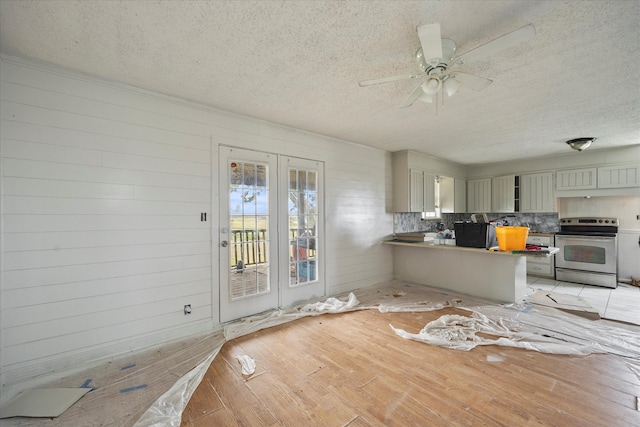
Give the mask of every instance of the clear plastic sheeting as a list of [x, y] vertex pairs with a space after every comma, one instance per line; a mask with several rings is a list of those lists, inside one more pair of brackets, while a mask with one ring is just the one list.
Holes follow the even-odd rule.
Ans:
[[222, 347], [222, 344], [201, 363], [192, 370], [178, 380], [171, 388], [158, 399], [153, 404], [134, 425], [134, 427], [153, 426], [161, 427], [168, 426], [180, 426], [181, 422], [182, 414], [193, 394], [202, 380], [208, 369]]
[[[136, 423], [133, 427], [180, 426], [182, 414], [189, 401], [212, 362], [224, 343], [221, 343], [219, 347], [187, 375], [181, 379], [152, 405]], [[290, 311], [277, 310], [269, 313], [248, 317], [224, 327], [224, 342], [263, 329], [295, 320], [299, 318], [327, 313], [336, 313], [351, 310], [358, 305], [358, 301], [354, 294], [350, 293], [345, 301], [330, 297], [323, 303], [315, 303], [319, 309], [312, 310], [294, 309]], [[242, 374], [251, 375], [255, 370], [255, 361], [247, 355], [236, 356], [242, 366]]]
[[[577, 355], [585, 355], [595, 353], [606, 353], [621, 356], [640, 365], [640, 333], [635, 329], [618, 326], [614, 323], [597, 320], [591, 320], [554, 309], [541, 310], [526, 304], [514, 304], [504, 305], [488, 304], [469, 307], [456, 307], [469, 311], [470, 316], [452, 315], [445, 315], [429, 323], [419, 333], [412, 333], [390, 326], [401, 337], [457, 350], [470, 350], [479, 345], [494, 345], [521, 348], [546, 353]], [[404, 306], [403, 310], [410, 310], [410, 306]]]
[[239, 362], [241, 366], [241, 371], [243, 375], [252, 375], [255, 371], [256, 367], [255, 360], [249, 356], [247, 355], [237, 355], [236, 358]]
[[[222, 332], [218, 329], [207, 334], [188, 338], [166, 344], [160, 347], [119, 356], [82, 369], [79, 367], [66, 375], [58, 373], [56, 378], [39, 378], [39, 384], [48, 387], [85, 387], [93, 389], [58, 417], [54, 418], [28, 418], [22, 417], [3, 419], [0, 424], [4, 426], [134, 426], [137, 421], [137, 426], [167, 426], [180, 424], [181, 414], [211, 362], [225, 341]], [[32, 385], [25, 383], [14, 387], [22, 386], [29, 389]]]
[[[472, 312], [472, 316], [450, 315], [445, 315], [434, 321], [428, 323], [421, 331], [416, 334], [409, 333], [401, 329], [397, 329], [390, 325], [396, 334], [406, 339], [410, 339], [457, 350], [470, 350], [480, 345], [494, 345], [527, 349], [546, 353], [584, 355], [598, 351], [590, 346], [572, 345], [567, 345], [547, 336], [523, 332], [514, 332], [507, 327], [502, 320], [495, 321], [477, 312]], [[497, 338], [492, 338], [479, 335], [480, 332]]]
[[403, 303], [388, 304], [384, 303], [379, 305], [378, 309], [381, 313], [402, 312], [419, 312], [434, 311], [450, 307], [458, 307], [463, 304], [463, 300], [455, 298], [457, 299], [433, 302], [429, 301], [424, 301], [416, 303], [409, 302], [407, 303], [401, 302]]
[[254, 316], [248, 317], [225, 326], [224, 331], [225, 340], [230, 340], [262, 329], [279, 325], [303, 317], [319, 315], [327, 313], [340, 313], [354, 310], [360, 302], [352, 292], [343, 300], [334, 297], [330, 297], [325, 301], [308, 304], [300, 308], [289, 311], [278, 310]]
[[355, 307], [359, 302], [354, 293], [350, 293], [346, 302], [337, 298], [331, 297], [324, 302], [318, 302], [306, 305], [301, 308], [299, 312], [307, 313], [311, 312], [326, 313], [337, 313], [346, 311]]
[[[189, 338], [154, 349], [124, 356], [47, 382], [47, 387], [89, 387], [94, 388], [59, 417], [51, 419], [16, 418], [2, 420], [2, 426], [57, 426], [80, 425], [105, 426], [180, 426], [183, 411], [209, 367], [226, 341], [263, 329], [289, 322], [304, 317], [366, 309], [373, 309], [385, 313], [430, 311], [455, 308], [456, 314], [445, 314], [415, 333], [393, 328], [399, 336], [458, 350], [470, 350], [477, 345], [490, 345], [516, 347], [541, 352], [574, 355], [584, 355], [592, 353], [608, 353], [619, 357], [640, 379], [640, 327], [601, 320], [589, 320], [551, 308], [522, 304], [501, 305], [493, 302], [434, 288], [402, 282], [392, 282], [357, 290], [358, 297], [353, 293], [287, 310], [279, 310], [245, 318], [199, 337]], [[490, 361], [499, 361], [499, 357], [492, 357]]]

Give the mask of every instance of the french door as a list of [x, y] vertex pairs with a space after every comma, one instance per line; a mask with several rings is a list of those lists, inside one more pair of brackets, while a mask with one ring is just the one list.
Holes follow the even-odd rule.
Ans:
[[280, 307], [284, 307], [324, 294], [323, 266], [322, 213], [322, 163], [280, 156], [274, 154], [228, 147], [220, 147], [219, 165], [220, 187], [220, 321], [225, 322]]
[[281, 204], [286, 210], [279, 214], [281, 235], [279, 248], [281, 272], [279, 285], [280, 293], [280, 306], [285, 307], [317, 297], [323, 296], [325, 292], [323, 268], [324, 263], [323, 192], [323, 166], [320, 162], [288, 157], [280, 157], [280, 195], [283, 200]]

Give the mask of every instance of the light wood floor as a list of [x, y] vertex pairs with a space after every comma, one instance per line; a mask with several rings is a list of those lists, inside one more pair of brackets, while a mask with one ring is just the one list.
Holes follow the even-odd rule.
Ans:
[[[306, 318], [244, 336], [226, 343], [208, 371], [183, 414], [183, 426], [521, 426], [640, 426], [640, 413], [636, 408], [636, 396], [640, 396], [640, 385], [637, 377], [616, 357], [602, 354], [583, 357], [544, 354], [526, 350], [493, 346], [478, 347], [469, 352], [446, 349], [400, 338], [389, 327], [390, 323], [409, 332], [417, 332], [429, 321], [458, 310], [451, 308], [432, 312], [410, 313], [380, 313], [376, 309]], [[241, 374], [241, 367], [235, 356], [245, 354], [255, 359], [257, 367], [254, 375], [248, 379]]]

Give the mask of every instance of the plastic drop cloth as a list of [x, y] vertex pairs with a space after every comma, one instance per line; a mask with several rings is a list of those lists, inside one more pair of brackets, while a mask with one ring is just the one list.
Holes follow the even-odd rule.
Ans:
[[[180, 426], [183, 412], [192, 396], [209, 367], [222, 347], [222, 342], [206, 359], [178, 381], [152, 405], [136, 423], [133, 427]], [[350, 293], [345, 301], [332, 297], [321, 303], [307, 304], [299, 310], [293, 310], [289, 312], [281, 310], [249, 317], [228, 325], [223, 330], [225, 342], [238, 337], [266, 328], [274, 326], [304, 317], [330, 313], [338, 313], [352, 310], [360, 303], [354, 294]], [[248, 356], [244, 355], [237, 357], [242, 365], [243, 375], [247, 369], [247, 374], [251, 374], [255, 368], [255, 361]]]
[[[410, 339], [457, 350], [470, 350], [480, 345], [494, 345], [521, 348], [549, 353], [583, 355], [592, 353], [596, 350], [587, 346], [568, 346], [558, 342], [554, 339], [531, 333], [511, 331], [502, 321], [495, 321], [477, 312], [472, 312], [472, 316], [450, 315], [445, 315], [429, 323], [417, 334], [409, 333], [401, 329], [397, 329], [390, 325], [396, 334], [406, 339]], [[488, 334], [498, 338], [489, 338], [477, 334], [480, 333]]]
[[482, 308], [484, 314], [474, 309], [464, 308], [470, 312], [470, 316], [454, 315], [444, 315], [428, 324], [416, 334], [389, 326], [401, 337], [457, 350], [470, 350], [480, 345], [494, 345], [521, 348], [546, 353], [577, 355], [587, 355], [593, 353], [607, 353], [622, 356], [631, 360], [640, 361], [640, 334], [626, 329], [608, 325], [576, 316], [567, 315], [557, 310], [547, 312], [534, 309], [523, 310], [524, 307], [495, 306]]
[[161, 427], [170, 426], [180, 426], [183, 412], [193, 394], [202, 380], [209, 367], [219, 352], [222, 347], [221, 343], [204, 361], [199, 364], [192, 370], [182, 377], [165, 393], [158, 399], [153, 404], [134, 425], [134, 427], [153, 426]]
[[311, 312], [326, 313], [337, 313], [346, 311], [360, 304], [354, 293], [350, 293], [348, 296], [347, 301], [343, 301], [337, 298], [331, 297], [324, 302], [318, 302], [305, 305], [300, 310], [300, 312], [307, 313]]
[[385, 303], [379, 305], [378, 309], [381, 313], [402, 312], [419, 312], [434, 311], [449, 307], [460, 307], [464, 300], [458, 299], [453, 299], [449, 300], [435, 302], [425, 301], [416, 303], [414, 302], [389, 304]]
[[328, 298], [325, 302], [319, 302], [307, 304], [298, 310], [287, 311], [279, 310], [259, 315], [249, 317], [225, 326], [224, 331], [225, 340], [230, 340], [262, 329], [279, 325], [299, 318], [330, 313], [340, 313], [349, 311], [354, 309], [360, 303], [352, 291], [346, 298], [346, 300], [342, 300], [332, 297]]
[[[60, 378], [54, 386], [68, 386], [70, 379], [75, 386], [86, 383], [95, 388], [57, 419], [6, 419], [2, 425], [19, 426], [113, 425], [124, 426], [179, 426], [184, 409], [224, 343], [237, 337], [304, 317], [366, 309], [376, 309], [383, 313], [416, 311], [430, 311], [453, 307], [468, 311], [469, 315], [446, 315], [428, 324], [417, 334], [393, 328], [400, 336], [454, 349], [469, 350], [478, 345], [502, 345], [549, 353], [570, 354], [608, 353], [622, 357], [622, 361], [640, 378], [640, 335], [636, 329], [625, 329], [609, 322], [588, 320], [552, 309], [541, 310], [526, 304], [499, 305], [492, 302], [437, 289], [400, 282], [394, 282], [359, 290], [357, 299], [354, 292], [342, 299], [331, 298], [286, 311], [281, 310], [245, 318], [198, 338], [186, 339], [158, 350], [138, 355], [137, 367], [125, 370], [119, 368], [130, 363], [131, 355], [120, 364], [110, 362], [97, 369], [85, 370], [70, 378]], [[129, 386], [146, 385], [138, 391], [123, 393]], [[109, 410], [118, 405], [118, 411]]]
[[247, 355], [237, 355], [236, 358], [239, 362], [241, 364], [242, 374], [245, 375], [250, 375], [254, 373], [256, 368], [255, 360], [249, 356]]

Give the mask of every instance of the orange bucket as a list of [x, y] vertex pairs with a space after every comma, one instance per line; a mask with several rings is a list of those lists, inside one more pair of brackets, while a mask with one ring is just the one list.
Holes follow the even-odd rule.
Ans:
[[499, 248], [500, 251], [524, 250], [526, 247], [526, 242], [528, 235], [529, 229], [528, 227], [506, 226], [496, 226], [495, 230]]

